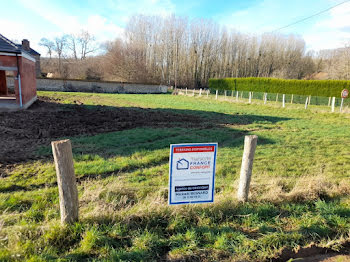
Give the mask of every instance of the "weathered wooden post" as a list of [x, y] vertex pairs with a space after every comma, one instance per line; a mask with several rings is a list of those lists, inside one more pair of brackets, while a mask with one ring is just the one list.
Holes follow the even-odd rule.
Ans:
[[201, 97], [202, 95], [202, 88], [200, 88], [199, 96]]
[[74, 222], [78, 220], [79, 209], [78, 198], [78, 194], [74, 169], [72, 150], [71, 144], [70, 140], [63, 140], [59, 141], [52, 141], [52, 148], [57, 176], [57, 180], [59, 192], [60, 211], [61, 217], [61, 223], [65, 224]]
[[283, 94], [282, 99], [282, 107], [285, 108], [285, 94]]
[[218, 98], [218, 90], [216, 90], [216, 101]]
[[188, 93], [188, 88], [186, 86], [186, 96]]
[[329, 107], [331, 104], [331, 97], [329, 97], [328, 104]]
[[264, 104], [268, 103], [267, 102], [267, 93], [264, 93]]
[[306, 97], [305, 108], [306, 110], [308, 107], [308, 101], [309, 97]]
[[238, 200], [242, 202], [246, 202], [248, 201], [248, 197], [252, 171], [254, 156], [257, 143], [258, 136], [254, 135], [249, 135], [251, 136], [245, 136], [244, 147], [240, 177], [239, 186], [237, 196]]
[[331, 112], [334, 112], [335, 110], [335, 97], [332, 98], [332, 103]]
[[236, 102], [240, 101], [239, 100], [239, 93], [240, 92], [236, 91]]
[[252, 92], [249, 92], [249, 101], [248, 101], [250, 105], [252, 98]]
[[294, 96], [292, 93], [291, 100], [291, 104], [293, 104], [293, 100]]

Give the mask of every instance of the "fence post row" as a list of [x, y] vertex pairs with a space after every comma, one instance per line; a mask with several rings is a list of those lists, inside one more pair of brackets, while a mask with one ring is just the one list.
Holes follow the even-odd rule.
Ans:
[[250, 136], [245, 136], [244, 145], [244, 150], [242, 160], [242, 164], [241, 168], [239, 186], [237, 194], [237, 197], [239, 201], [246, 202], [248, 201], [248, 197], [252, 171], [254, 156], [257, 143], [258, 136], [254, 135], [248, 135]]
[[60, 211], [61, 219], [61, 223], [65, 224], [74, 222], [78, 220], [79, 209], [78, 198], [78, 194], [74, 169], [72, 150], [71, 144], [70, 140], [63, 140], [59, 141], [52, 141], [52, 148], [54, 159], [57, 177], [57, 181], [59, 192]]

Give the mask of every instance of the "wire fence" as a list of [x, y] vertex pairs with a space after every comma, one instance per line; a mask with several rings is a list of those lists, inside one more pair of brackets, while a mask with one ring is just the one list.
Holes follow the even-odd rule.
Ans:
[[[334, 98], [334, 107], [343, 112], [350, 112], [350, 99], [344, 99], [337, 97], [331, 98], [333, 97], [310, 96], [291, 94], [282, 94], [270, 93], [258, 92], [242, 91], [224, 90], [194, 89], [178, 89], [178, 94], [190, 96], [198, 96], [210, 98], [214, 98], [220, 100], [224, 99], [225, 100], [235, 102], [250, 102], [254, 103], [258, 102], [262, 103], [271, 104], [272, 101], [277, 105], [283, 106], [283, 99], [286, 107], [291, 104], [298, 105], [302, 105], [305, 109], [305, 105], [310, 106], [310, 105], [317, 106], [329, 107], [331, 109]], [[266, 95], [266, 103], [265, 100], [265, 93]]]

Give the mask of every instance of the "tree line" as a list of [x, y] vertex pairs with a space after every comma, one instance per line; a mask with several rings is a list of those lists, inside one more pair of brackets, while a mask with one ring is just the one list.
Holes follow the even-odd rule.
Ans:
[[[53, 41], [44, 38], [40, 44], [47, 47], [50, 58], [53, 50], [58, 60], [59, 74], [66, 72], [72, 78], [87, 77], [115, 81], [155, 83], [177, 86], [196, 87], [207, 87], [209, 78], [240, 77], [268, 77], [290, 79], [303, 79], [323, 70], [334, 71], [339, 71], [333, 62], [336, 53], [331, 57], [321, 53], [307, 52], [304, 40], [299, 36], [267, 33], [260, 35], [252, 35], [228, 29], [210, 20], [204, 19], [198, 19], [190, 20], [185, 17], [172, 15], [167, 17], [155, 16], [135, 15], [130, 18], [125, 28], [125, 35], [117, 36], [114, 41], [108, 42], [99, 47], [99, 55], [95, 53], [98, 46], [94, 37], [86, 31], [80, 34], [64, 36]], [[338, 79], [345, 74], [330, 74], [330, 78]], [[73, 70], [84, 68], [85, 72], [74, 73]], [[62, 58], [67, 66], [67, 70], [62, 69]], [[339, 68], [350, 71], [340, 63]], [[76, 67], [77, 63], [83, 66]], [[343, 53], [337, 56], [343, 57]]]

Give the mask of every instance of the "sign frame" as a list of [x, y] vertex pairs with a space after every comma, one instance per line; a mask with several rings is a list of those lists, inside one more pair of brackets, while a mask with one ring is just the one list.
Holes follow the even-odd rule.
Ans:
[[[346, 98], [348, 98], [349, 92], [349, 90], [347, 89], [343, 89], [341, 93], [341, 97], [345, 99]], [[345, 94], [347, 95], [344, 95]]]
[[[211, 143], [197, 143], [175, 144], [171, 144], [170, 147], [169, 169], [169, 180], [168, 201], [168, 205], [194, 204], [207, 203], [214, 203], [215, 183], [216, 161], [218, 145], [218, 143], [213, 142]], [[214, 146], [214, 157], [212, 174], [212, 187], [209, 193], [210, 195], [211, 193], [211, 198], [208, 200], [192, 200], [177, 202], [172, 201], [172, 197], [173, 187], [172, 183], [173, 181], [173, 168], [174, 148], [179, 147], [204, 147], [207, 146]]]

